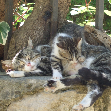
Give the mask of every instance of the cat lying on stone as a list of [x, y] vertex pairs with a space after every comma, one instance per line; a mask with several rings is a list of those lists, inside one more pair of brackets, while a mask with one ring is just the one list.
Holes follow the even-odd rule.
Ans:
[[[80, 26], [73, 24], [73, 32], [77, 34], [74, 35], [71, 30], [71, 35], [69, 30], [67, 33], [58, 33], [54, 39], [53, 43], [53, 47], [51, 55], [51, 66], [53, 71], [53, 75], [52, 79], [48, 81], [46, 85], [44, 85], [45, 89], [45, 91], [49, 91], [54, 92], [59, 89], [60, 89], [74, 85], [78, 84], [87, 85], [88, 89], [88, 93], [87, 94], [81, 102], [77, 105], [73, 106], [73, 111], [79, 111], [84, 109], [90, 106], [100, 97], [107, 86], [111, 86], [111, 52], [106, 48], [102, 46], [96, 46], [87, 44], [84, 38], [84, 34], [81, 30], [77, 30], [78, 26], [80, 29]], [[71, 76], [64, 78], [62, 76], [63, 74]]]
[[12, 77], [17, 77], [32, 76], [42, 76], [51, 75], [52, 73], [52, 71], [50, 63], [50, 59], [51, 47], [48, 45], [41, 45], [37, 47], [35, 48], [37, 49], [33, 49], [33, 46], [32, 41], [30, 38], [28, 41], [28, 46], [25, 48], [21, 50], [17, 53], [13, 59], [14, 60], [10, 60], [2, 61], [2, 63], [8, 66], [13, 67], [11, 68], [15, 71], [11, 71], [13, 70], [7, 72], [7, 74], [8, 74]]

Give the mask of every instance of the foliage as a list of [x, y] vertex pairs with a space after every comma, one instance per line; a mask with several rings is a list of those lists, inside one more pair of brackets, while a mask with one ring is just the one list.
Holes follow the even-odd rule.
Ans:
[[[80, 25], [82, 26], [86, 24], [87, 25], [95, 26], [95, 17], [96, 7], [95, 9], [96, 5], [96, 0], [92, 0], [88, 7], [88, 10], [87, 7], [84, 5], [86, 5], [85, 2], [85, 0], [81, 0], [83, 1], [79, 0], [75, 1], [76, 0], [71, 0], [71, 4], [69, 9], [69, 13], [68, 13], [66, 18], [67, 20], [75, 22], [75, 23]], [[111, 31], [109, 30], [111, 26], [110, 18], [111, 14], [111, 4], [108, 2], [111, 2], [111, 0], [107, 1], [109, 0], [104, 0], [104, 16], [103, 25], [104, 31], [105, 29], [107, 33], [111, 33]]]
[[111, 3], [111, 0], [109, 0], [109, 3]]
[[14, 11], [15, 14], [13, 16], [13, 20], [14, 22], [13, 23], [14, 27], [18, 29], [20, 27], [20, 23], [25, 21], [26, 20], [28, 16], [30, 16], [33, 10], [34, 6], [35, 3], [31, 3], [23, 4], [21, 1], [19, 4], [19, 8], [18, 6]]
[[1, 44], [5, 45], [8, 35], [9, 30], [10, 32], [10, 28], [8, 24], [9, 23], [2, 21], [4, 22], [0, 22], [0, 44]]

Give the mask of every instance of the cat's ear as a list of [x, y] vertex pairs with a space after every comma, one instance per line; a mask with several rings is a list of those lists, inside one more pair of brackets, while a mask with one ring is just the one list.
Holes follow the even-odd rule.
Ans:
[[13, 70], [12, 60], [4, 60], [6, 61], [1, 60], [2, 66], [3, 69], [7, 72], [9, 70]]
[[1, 60], [1, 63], [8, 67], [12, 67], [12, 60], [3, 60], [5, 61]]
[[56, 44], [58, 45], [57, 46], [62, 49], [65, 49], [64, 44], [64, 42], [60, 42]]
[[81, 49], [82, 42], [82, 38], [78, 38], [77, 41], [78, 42], [77, 47], [79, 49]]
[[29, 36], [28, 44], [27, 48], [33, 49], [31, 48], [33, 48], [33, 44], [31, 38]]
[[81, 37], [77, 37], [77, 39], [76, 37], [77, 43], [81, 40]]

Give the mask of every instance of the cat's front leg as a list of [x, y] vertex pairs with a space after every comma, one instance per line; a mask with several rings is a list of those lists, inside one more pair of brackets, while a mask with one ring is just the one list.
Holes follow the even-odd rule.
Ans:
[[24, 77], [25, 75], [24, 76], [24, 71], [11, 71], [6, 73], [11, 77]]
[[56, 81], [62, 79], [62, 73], [60, 71], [56, 69], [52, 69], [53, 71], [53, 75], [52, 80]]
[[97, 81], [99, 85], [104, 86], [102, 85], [110, 86], [111, 88], [111, 74], [109, 73], [110, 74], [106, 73], [100, 72], [99, 71], [91, 70], [87, 68], [83, 68], [79, 70], [78, 73], [84, 81], [91, 81], [89, 80]]
[[81, 102], [77, 105], [74, 105], [73, 107], [73, 111], [80, 111], [86, 108], [91, 106], [102, 94], [102, 90], [101, 92], [99, 86], [95, 85], [97, 84], [90, 84], [92, 85], [88, 85], [88, 92]]
[[50, 80], [47, 82], [48, 83], [44, 85], [44, 91], [47, 92], [52, 92], [53, 93], [58, 90], [66, 87], [65, 84], [63, 84], [60, 80], [54, 81], [55, 80]]
[[85, 85], [85, 82], [81, 80], [81, 79], [79, 75], [75, 75], [75, 76], [66, 77], [66, 78], [55, 81], [53, 80], [49, 80], [44, 86], [44, 91], [49, 92], [54, 92], [60, 89], [67, 88], [65, 87], [70, 87], [76, 84], [81, 84]]
[[61, 59], [55, 56], [56, 55], [51, 55], [51, 68], [52, 66], [53, 75], [52, 79], [55, 81], [62, 79], [62, 73], [61, 66], [62, 68], [61, 63]]

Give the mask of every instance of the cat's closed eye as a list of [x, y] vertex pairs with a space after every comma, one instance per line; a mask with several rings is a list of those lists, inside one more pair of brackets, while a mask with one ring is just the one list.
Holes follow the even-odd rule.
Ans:
[[20, 65], [23, 66], [25, 65], [25, 62], [24, 61], [20, 61]]
[[33, 58], [32, 56], [32, 61], [34, 61], [36, 59], [40, 59], [40, 56], [34, 56]]
[[18, 58], [22, 58], [23, 56], [21, 52], [18, 56]]
[[28, 60], [30, 60], [30, 57], [25, 58]]

